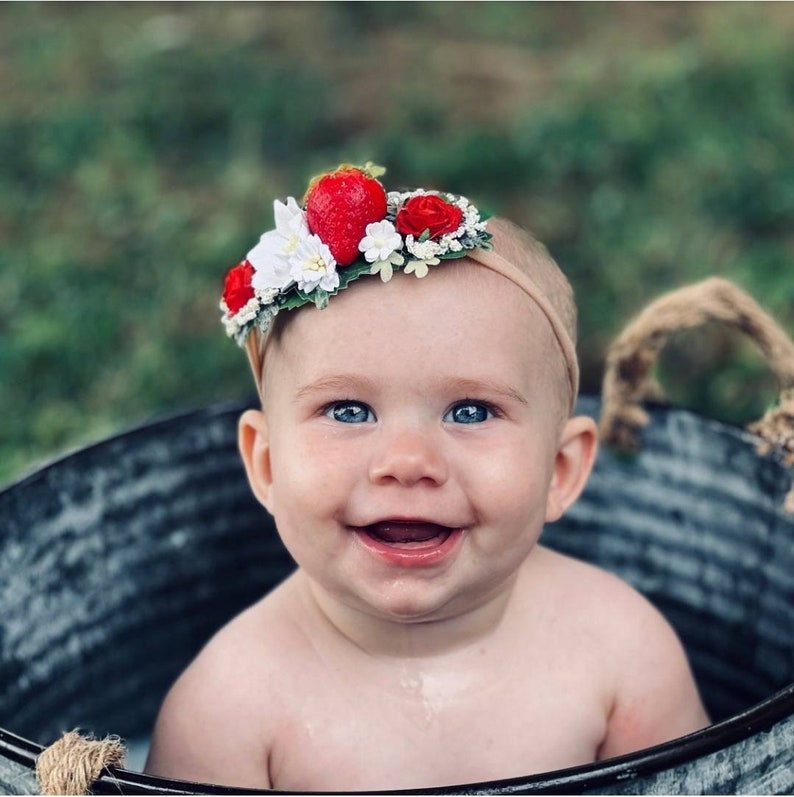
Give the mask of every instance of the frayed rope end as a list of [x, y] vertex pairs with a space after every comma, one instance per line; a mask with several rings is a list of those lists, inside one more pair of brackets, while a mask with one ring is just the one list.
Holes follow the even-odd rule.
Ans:
[[61, 738], [42, 751], [36, 762], [36, 772], [41, 795], [82, 795], [89, 794], [91, 786], [107, 767], [123, 767], [126, 751], [124, 745], [118, 737], [111, 736], [101, 740], [85, 737], [74, 730], [63, 734]]

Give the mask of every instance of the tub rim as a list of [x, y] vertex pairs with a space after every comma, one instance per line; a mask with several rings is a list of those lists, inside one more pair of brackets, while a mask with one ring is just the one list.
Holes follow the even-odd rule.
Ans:
[[[772, 728], [776, 724], [794, 715], [794, 682], [768, 698], [735, 715], [688, 735], [628, 754], [585, 765], [498, 780], [456, 784], [417, 789], [344, 792], [355, 794], [506, 794], [528, 792], [555, 794], [571, 794], [628, 781], [633, 782], [719, 751]], [[172, 779], [112, 767], [94, 783], [92, 794], [284, 794], [295, 793], [275, 790], [253, 789]], [[45, 747], [0, 727], [0, 755], [34, 771], [36, 760]], [[318, 792], [322, 794], [335, 794], [341, 792]]]

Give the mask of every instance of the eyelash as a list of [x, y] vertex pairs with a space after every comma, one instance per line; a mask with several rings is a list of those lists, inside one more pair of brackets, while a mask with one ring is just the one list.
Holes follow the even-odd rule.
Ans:
[[325, 405], [322, 409], [321, 414], [341, 423], [347, 423], [334, 417], [334, 411], [347, 407], [356, 407], [367, 412], [367, 422], [370, 415], [377, 421], [377, 418], [372, 410], [366, 403], [352, 399], [346, 400], [338, 400]]
[[[489, 420], [493, 418], [499, 418], [503, 417], [503, 413], [496, 406], [489, 402], [484, 400], [467, 398], [456, 402], [444, 413], [444, 419], [457, 409], [463, 407], [471, 406], [482, 407], [492, 416], [483, 420]], [[481, 420], [479, 423], [485, 422]]]

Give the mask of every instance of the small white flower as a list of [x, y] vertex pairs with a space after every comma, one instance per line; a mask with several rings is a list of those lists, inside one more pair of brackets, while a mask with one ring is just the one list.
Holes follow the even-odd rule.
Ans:
[[449, 233], [444, 235], [438, 240], [439, 250], [436, 254], [445, 254], [449, 252], [459, 252], [463, 247], [460, 240], [464, 233], [463, 227], [461, 227], [454, 233]]
[[298, 288], [306, 293], [310, 293], [318, 286], [324, 290], [330, 292], [339, 286], [339, 277], [336, 271], [336, 263], [328, 246], [316, 235], [312, 235], [299, 242], [293, 253], [289, 255], [290, 273], [291, 278], [297, 282]]
[[254, 320], [260, 309], [259, 300], [255, 297], [253, 297], [237, 312], [236, 317], [237, 322], [242, 325]]
[[391, 191], [387, 193], [387, 214], [394, 216], [402, 203], [402, 193], [395, 191]]
[[258, 297], [253, 297], [233, 315], [224, 301], [221, 299], [220, 306], [223, 313], [222, 322], [225, 328], [226, 334], [230, 337], [236, 337], [240, 335], [245, 328], [247, 324], [255, 320], [262, 308]]
[[255, 289], [255, 295], [262, 305], [264, 306], [271, 305], [280, 292], [280, 290], [276, 288], [269, 288], [265, 289]]
[[406, 237], [406, 247], [411, 254], [418, 260], [428, 260], [434, 258], [443, 251], [437, 242], [429, 239], [423, 242], [417, 241], [412, 234]]
[[364, 253], [365, 258], [370, 264], [379, 261], [387, 261], [393, 253], [402, 248], [402, 238], [396, 230], [393, 224], [388, 219], [366, 225], [365, 236], [358, 245], [359, 250]]
[[224, 312], [221, 320], [225, 330], [226, 335], [229, 337], [234, 337], [241, 330], [235, 318], [230, 315], [223, 307], [221, 308]]

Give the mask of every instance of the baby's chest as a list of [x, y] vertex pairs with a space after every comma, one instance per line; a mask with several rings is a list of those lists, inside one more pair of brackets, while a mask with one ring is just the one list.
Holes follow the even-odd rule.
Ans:
[[294, 714], [285, 718], [270, 754], [270, 775], [274, 788], [299, 791], [336, 790], [344, 791], [413, 788], [448, 785], [514, 777], [593, 761], [605, 727], [603, 711], [591, 695], [553, 694], [548, 690], [520, 690], [509, 695], [486, 685], [446, 702], [418, 692], [403, 699], [366, 689], [356, 694], [314, 695], [314, 705], [304, 702]]

